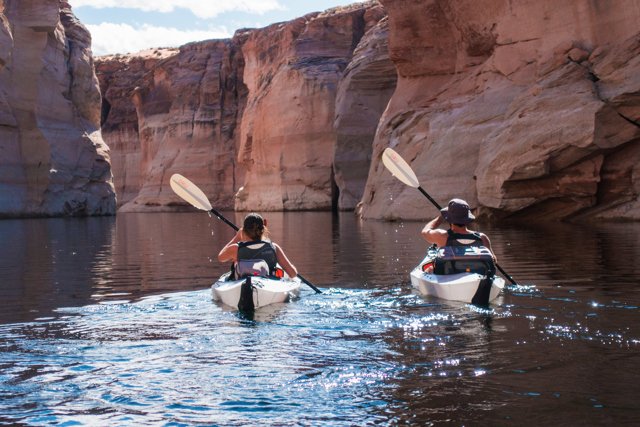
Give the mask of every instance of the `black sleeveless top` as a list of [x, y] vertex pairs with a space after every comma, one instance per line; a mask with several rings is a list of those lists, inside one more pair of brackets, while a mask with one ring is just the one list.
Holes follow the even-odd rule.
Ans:
[[238, 242], [238, 251], [237, 260], [257, 260], [262, 259], [269, 265], [269, 273], [273, 274], [276, 268], [277, 262], [277, 254], [275, 248], [271, 242], [263, 241], [248, 241], [246, 242]]
[[448, 234], [447, 241], [445, 246], [484, 246], [480, 233], [475, 232], [471, 234], [454, 233], [450, 228]]

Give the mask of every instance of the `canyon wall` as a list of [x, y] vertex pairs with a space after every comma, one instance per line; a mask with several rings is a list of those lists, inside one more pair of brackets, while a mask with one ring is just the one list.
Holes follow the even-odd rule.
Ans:
[[[371, 162], [373, 142], [379, 121], [389, 102], [396, 88], [397, 76], [396, 69], [388, 55], [388, 21], [385, 17], [371, 31], [367, 31], [355, 51], [354, 56], [341, 78], [338, 87], [334, 128], [336, 133], [333, 155], [333, 166], [336, 185], [339, 193], [337, 210], [353, 210], [362, 198]], [[380, 7], [366, 11], [370, 14], [377, 13], [384, 14]]]
[[396, 180], [380, 163], [380, 154], [391, 145], [410, 163], [424, 188], [443, 206], [453, 197], [465, 198], [480, 218], [556, 220], [640, 219], [640, 149], [639, 70], [640, 33], [637, 28], [640, 6], [633, 0], [574, 0], [570, 2], [517, 0], [428, 0], [417, 2], [382, 0], [384, 8], [374, 1], [316, 13], [261, 29], [239, 31], [233, 39], [192, 43], [173, 52], [151, 51], [141, 55], [96, 60], [104, 96], [102, 133], [113, 151], [115, 182], [122, 211], [177, 210], [185, 205], [169, 188], [168, 177], [179, 172], [198, 184], [217, 207], [256, 211], [354, 209], [362, 218], [427, 220], [437, 213], [422, 194]]
[[96, 73], [100, 81], [100, 86], [102, 97], [101, 125], [103, 138], [111, 150], [112, 170], [117, 197], [118, 207], [134, 199], [139, 193], [141, 186], [141, 176], [140, 172], [141, 154], [139, 136], [138, 116], [131, 95], [143, 76], [159, 61], [178, 53], [178, 49], [155, 49], [137, 54], [123, 55], [111, 55], [95, 58]]
[[[374, 1], [343, 8], [335, 8], [262, 29], [239, 30], [232, 39], [207, 41], [188, 44], [175, 51], [155, 49], [132, 55], [113, 55], [96, 58], [96, 69], [103, 95], [102, 134], [112, 151], [114, 180], [118, 198], [119, 212], [166, 211], [183, 209], [186, 205], [169, 187], [169, 177], [176, 172], [184, 175], [202, 189], [216, 207], [240, 210], [327, 210], [338, 206], [338, 194], [343, 194], [340, 209], [352, 210], [361, 198], [369, 167], [373, 137], [377, 123], [395, 87], [395, 69], [387, 54], [387, 25], [376, 26], [385, 15], [384, 9]], [[357, 169], [347, 165], [351, 161], [360, 163]], [[336, 112], [347, 120], [336, 120]], [[341, 100], [336, 108], [336, 98], [339, 92]]]
[[100, 111], [101, 99], [97, 79], [94, 73], [90, 34], [74, 16], [68, 3], [55, 0], [5, 0], [0, 7], [0, 217], [83, 215], [115, 215], [116, 202], [110, 166], [109, 150], [102, 140], [100, 130]]
[[389, 16], [389, 54], [398, 71], [398, 86], [377, 128], [369, 177], [358, 213], [367, 219], [393, 218], [427, 219], [436, 215], [436, 210], [418, 191], [397, 181], [380, 163], [380, 154], [390, 145], [413, 167], [423, 188], [444, 206], [453, 197], [465, 198], [481, 217], [551, 220], [640, 219], [640, 120], [640, 63], [639, 4], [632, 0], [575, 0], [571, 2], [514, 0], [431, 0], [419, 2], [381, 0]]
[[244, 63], [241, 47], [248, 36], [240, 30], [233, 39], [190, 43], [174, 51], [163, 49], [146, 51], [135, 55], [102, 57], [97, 59], [97, 72], [103, 87], [104, 101], [102, 130], [105, 140], [113, 150], [115, 183], [119, 198], [119, 212], [139, 212], [183, 209], [188, 205], [170, 189], [169, 177], [175, 173], [184, 175], [202, 189], [214, 205], [220, 208], [232, 208], [235, 193], [242, 185], [245, 173], [235, 157], [239, 147], [239, 123], [248, 93], [242, 79]]
[[355, 49], [367, 30], [373, 27], [384, 15], [381, 8], [367, 14], [374, 5], [369, 2], [307, 15], [286, 23], [275, 24], [263, 29], [252, 31], [242, 49], [246, 64], [244, 78], [249, 94], [241, 125], [241, 143], [238, 157], [248, 173], [243, 187], [238, 193], [235, 202], [235, 210], [281, 211], [286, 210], [331, 210], [337, 203], [337, 189], [334, 176], [333, 157], [336, 134], [333, 126], [336, 112], [336, 100], [340, 78], [351, 61]]

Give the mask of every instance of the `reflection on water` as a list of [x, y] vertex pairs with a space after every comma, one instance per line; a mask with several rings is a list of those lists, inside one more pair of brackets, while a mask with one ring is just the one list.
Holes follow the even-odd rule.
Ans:
[[[311, 213], [266, 213], [271, 233], [305, 277], [324, 290], [320, 295], [304, 287], [300, 299], [243, 314], [212, 302], [209, 285], [229, 267], [217, 262], [217, 252], [234, 234], [228, 226], [205, 213], [195, 214], [127, 214], [111, 218], [0, 221], [0, 401], [0, 424], [45, 425], [338, 425], [632, 425], [640, 423], [637, 385], [639, 346], [640, 297], [637, 289], [640, 229], [637, 224], [608, 224], [586, 228], [563, 224], [478, 227], [489, 234], [502, 267], [520, 283], [507, 289], [488, 310], [415, 294], [410, 288], [408, 273], [422, 258], [428, 245], [419, 236], [423, 223], [363, 222], [347, 214]], [[228, 218], [239, 225], [244, 215], [231, 213]]]

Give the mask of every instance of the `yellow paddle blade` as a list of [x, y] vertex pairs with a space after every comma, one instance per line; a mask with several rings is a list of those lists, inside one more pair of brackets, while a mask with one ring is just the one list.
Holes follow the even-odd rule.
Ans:
[[383, 153], [382, 158], [383, 163], [388, 170], [397, 178], [405, 184], [415, 188], [419, 188], [419, 182], [415, 174], [411, 168], [400, 155], [390, 148], [386, 148]]
[[204, 193], [194, 184], [184, 177], [178, 174], [174, 174], [170, 180], [170, 185], [174, 192], [186, 201], [197, 208], [208, 211], [212, 209], [211, 205]]

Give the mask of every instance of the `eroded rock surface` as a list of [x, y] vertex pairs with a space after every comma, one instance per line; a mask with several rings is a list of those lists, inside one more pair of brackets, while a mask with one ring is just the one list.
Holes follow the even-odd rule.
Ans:
[[138, 115], [132, 99], [133, 92], [141, 81], [143, 76], [159, 61], [174, 55], [178, 53], [178, 49], [153, 49], [135, 54], [102, 56], [95, 59], [96, 73], [99, 79], [102, 96], [101, 126], [103, 139], [111, 149], [112, 169], [119, 208], [136, 197], [141, 189], [142, 180], [140, 168], [141, 154], [139, 135]]
[[103, 95], [102, 134], [112, 151], [114, 179], [120, 212], [182, 209], [185, 203], [170, 190], [169, 177], [179, 172], [200, 187], [216, 207], [243, 210], [327, 210], [337, 206], [337, 194], [342, 194], [339, 209], [353, 209], [362, 196], [371, 157], [371, 147], [378, 121], [395, 87], [395, 68], [388, 58], [387, 39], [388, 24], [377, 25], [385, 15], [384, 8], [371, 2], [344, 8], [336, 8], [258, 30], [241, 30], [231, 39], [192, 43], [172, 52], [161, 49], [138, 53], [97, 58], [96, 65]]
[[369, 177], [359, 211], [365, 218], [402, 218], [423, 219], [435, 216], [436, 211], [419, 192], [397, 181], [380, 163], [380, 153], [391, 145], [410, 163], [424, 188], [443, 205], [452, 197], [464, 197], [482, 217], [560, 220], [605, 218], [640, 219], [638, 162], [640, 155], [638, 76], [640, 71], [638, 56], [640, 5], [632, 0], [608, 2], [576, 0], [570, 2], [511, 0], [432, 0], [421, 2], [382, 0], [389, 17], [389, 52], [399, 74], [398, 86], [378, 128]]
[[172, 174], [178, 173], [188, 178], [204, 191], [214, 205], [221, 208], [233, 206], [233, 199], [244, 178], [244, 171], [236, 159], [239, 143], [239, 123], [246, 99], [246, 89], [242, 80], [244, 62], [240, 49], [247, 36], [240, 30], [233, 39], [198, 42], [185, 45], [172, 55], [158, 61], [158, 57], [166, 56], [162, 52], [139, 55], [129, 60], [125, 68], [115, 72], [111, 81], [107, 83], [109, 64], [105, 61], [99, 66], [101, 76], [107, 87], [105, 97], [110, 109], [104, 112], [103, 134], [114, 151], [116, 187], [124, 198], [120, 212], [168, 210], [180, 209], [187, 204], [170, 189], [169, 180]]
[[100, 93], [93, 67], [90, 33], [75, 17], [67, 3], [56, 0], [5, 0], [3, 13], [0, 17], [0, 127], [0, 217], [83, 215], [109, 215], [115, 213], [116, 202], [110, 166], [109, 152], [100, 135]]
[[244, 78], [249, 94], [241, 125], [242, 129], [239, 159], [247, 172], [245, 183], [235, 201], [235, 209], [268, 211], [291, 210], [330, 210], [336, 202], [337, 189], [333, 175], [333, 154], [336, 136], [333, 126], [336, 113], [335, 107], [339, 80], [352, 59], [354, 51], [367, 30], [372, 28], [385, 13], [366, 13], [374, 7], [372, 1], [343, 8], [335, 8], [322, 13], [313, 13], [289, 22], [274, 24], [266, 28], [252, 31], [243, 49], [246, 64]]
[[[334, 124], [336, 133], [333, 157], [335, 180], [339, 193], [338, 210], [353, 210], [362, 198], [371, 162], [373, 142], [379, 121], [395, 90], [397, 79], [396, 69], [388, 55], [388, 20], [385, 18], [365, 34], [354, 53], [354, 57], [340, 79], [336, 103], [336, 118]], [[370, 9], [367, 13], [384, 15], [382, 7]]]

